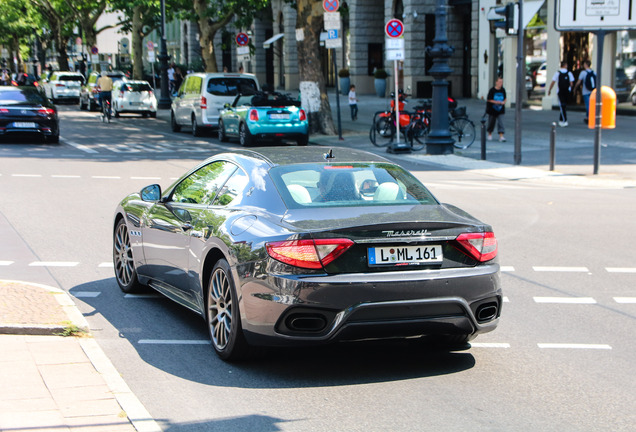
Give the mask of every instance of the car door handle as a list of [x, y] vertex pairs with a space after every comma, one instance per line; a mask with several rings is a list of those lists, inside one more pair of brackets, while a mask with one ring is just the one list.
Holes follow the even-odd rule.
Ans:
[[193, 228], [193, 225], [187, 223], [183, 225], [182, 224], [181, 228], [185, 233]]

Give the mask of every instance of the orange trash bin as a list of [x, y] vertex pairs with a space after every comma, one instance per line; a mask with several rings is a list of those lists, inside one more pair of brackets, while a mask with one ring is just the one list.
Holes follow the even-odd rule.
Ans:
[[[616, 114], [616, 93], [611, 87], [603, 86], [601, 88], [602, 99], [601, 118], [601, 129], [611, 129], [615, 128]], [[597, 89], [592, 91], [590, 96], [589, 107], [588, 128], [593, 129], [595, 128], [596, 111], [596, 99]]]

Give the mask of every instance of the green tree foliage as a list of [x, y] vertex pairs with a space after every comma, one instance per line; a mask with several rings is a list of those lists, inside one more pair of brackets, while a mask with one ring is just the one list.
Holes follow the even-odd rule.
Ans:
[[269, 0], [181, 0], [182, 17], [195, 20], [199, 23], [201, 54], [207, 72], [218, 72], [215, 52], [214, 39], [218, 31], [224, 28], [231, 23], [237, 29], [247, 28], [251, 24], [255, 14], [261, 10], [269, 4]]
[[47, 24], [48, 32], [50, 36], [49, 40], [53, 46], [44, 45], [44, 49], [55, 49], [57, 52], [58, 65], [60, 70], [65, 71], [69, 70], [68, 59], [68, 55], [66, 49], [68, 41], [73, 35], [73, 27], [75, 24], [75, 17], [73, 12], [66, 2], [66, 0], [28, 0], [35, 10], [39, 12]]
[[97, 35], [104, 30], [113, 26], [105, 26], [96, 30], [96, 25], [97, 21], [107, 8], [108, 4], [108, 0], [65, 0], [66, 5], [72, 10], [75, 20], [81, 29], [82, 31], [85, 45], [89, 47], [96, 45]]
[[38, 27], [39, 21], [39, 16], [30, 4], [20, 0], [0, 0], [0, 44], [6, 47], [9, 52], [11, 58], [15, 57], [18, 62], [18, 66], [19, 70], [23, 70], [23, 57], [29, 55], [26, 51], [33, 33], [33, 29]]

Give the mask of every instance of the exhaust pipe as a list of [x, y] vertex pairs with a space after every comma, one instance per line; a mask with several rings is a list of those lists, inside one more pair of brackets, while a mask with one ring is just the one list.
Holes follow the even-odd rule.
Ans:
[[496, 317], [498, 310], [497, 303], [487, 303], [482, 305], [477, 309], [476, 316], [478, 322], [482, 322], [491, 320]]
[[287, 326], [290, 330], [301, 332], [318, 332], [324, 330], [327, 324], [325, 317], [318, 315], [304, 315], [296, 314], [289, 317], [286, 322]]

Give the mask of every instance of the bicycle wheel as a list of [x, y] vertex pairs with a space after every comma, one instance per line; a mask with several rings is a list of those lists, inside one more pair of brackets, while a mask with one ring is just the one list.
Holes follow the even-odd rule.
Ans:
[[426, 137], [431, 129], [424, 119], [420, 118], [413, 121], [409, 126], [406, 134], [412, 150], [418, 151], [424, 148]]
[[373, 144], [378, 147], [384, 147], [388, 145], [392, 142], [395, 129], [393, 125], [390, 117], [380, 117], [376, 116], [370, 130], [370, 139]]
[[472, 121], [466, 118], [458, 118], [452, 120], [449, 127], [452, 138], [455, 140], [454, 147], [458, 149], [465, 149], [469, 147], [474, 142], [475, 138], [475, 127]]

